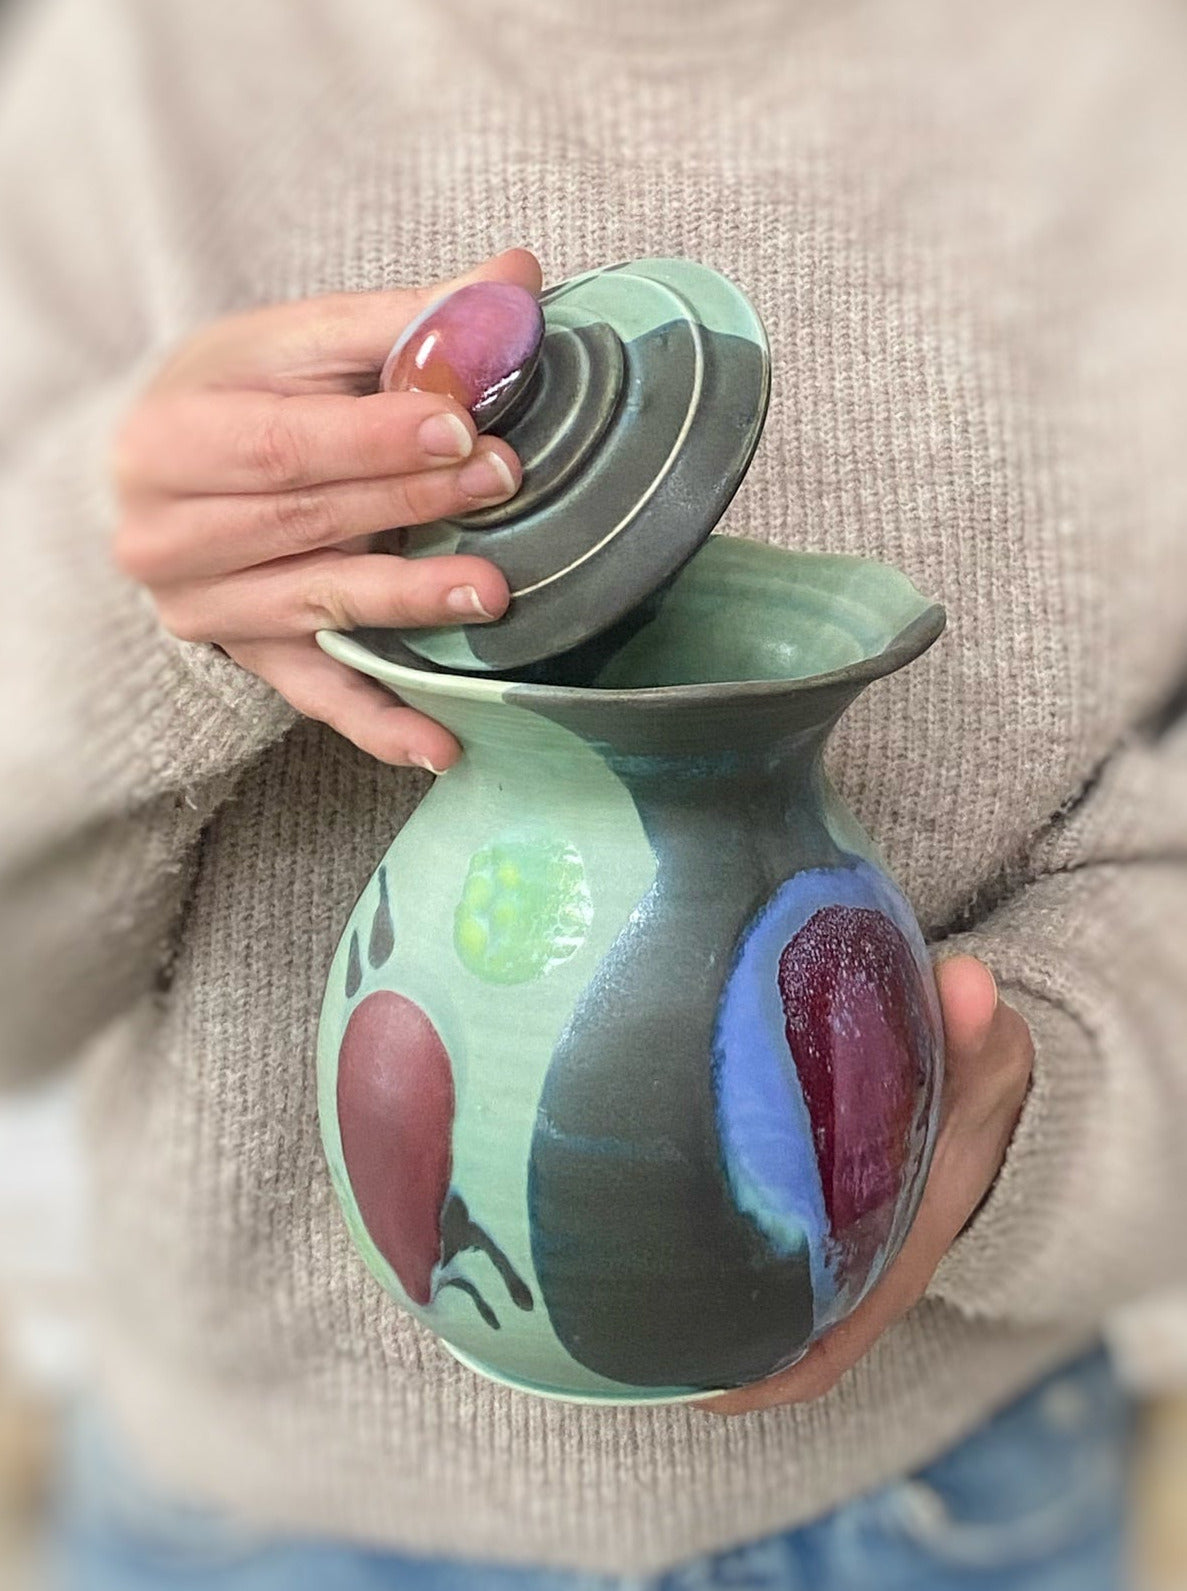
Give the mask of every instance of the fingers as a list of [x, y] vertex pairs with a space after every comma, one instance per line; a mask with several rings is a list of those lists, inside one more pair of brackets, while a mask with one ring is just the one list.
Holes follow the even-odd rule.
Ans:
[[877, 1286], [854, 1312], [815, 1343], [798, 1363], [775, 1376], [743, 1388], [700, 1401], [696, 1406], [710, 1413], [731, 1417], [789, 1403], [810, 1401], [826, 1395], [848, 1371], [871, 1349], [878, 1338], [922, 1296], [922, 1288], [916, 1289], [918, 1261], [905, 1247]]
[[482, 438], [470, 458], [460, 465], [401, 476], [324, 483], [285, 493], [169, 498], [129, 505], [114, 544], [117, 563], [130, 577], [154, 588], [233, 572], [384, 531], [454, 517], [509, 498], [518, 488], [523, 474], [513, 450], [497, 439]]
[[271, 682], [299, 710], [328, 723], [379, 759], [445, 768], [460, 754], [453, 736], [322, 654], [311, 637], [317, 628], [479, 622], [501, 615], [509, 599], [504, 576], [481, 559], [397, 560], [370, 551], [381, 532], [457, 516], [506, 499], [519, 489], [520, 465], [507, 444], [477, 435], [465, 410], [438, 394], [377, 394], [378, 373], [397, 336], [427, 305], [465, 283], [483, 279], [517, 283], [538, 293], [541, 269], [529, 252], [512, 249], [452, 281], [420, 289], [334, 295], [266, 308], [220, 321], [189, 340], [167, 363], [120, 433], [114, 463], [122, 514], [114, 558], [125, 574], [149, 589], [165, 626], [183, 639], [219, 642], [239, 663]]
[[1028, 1089], [1034, 1056], [1033, 1043], [1026, 1021], [1008, 1004], [999, 1000], [991, 972], [971, 956], [961, 956], [940, 963], [935, 972], [944, 1016], [946, 1047], [944, 1102], [945, 1126], [950, 1118], [964, 1136], [1000, 1133], [1003, 1119], [1010, 1128]]
[[477, 557], [454, 555], [411, 560], [384, 554], [346, 554], [328, 552], [290, 559], [231, 576], [190, 584], [158, 594], [158, 612], [167, 630], [188, 641], [245, 642], [254, 639], [294, 639], [324, 629], [347, 630], [366, 626], [397, 627], [486, 622], [502, 615], [511, 599], [506, 580], [497, 567]]
[[510, 281], [538, 293], [542, 272], [532, 253], [512, 248], [456, 278], [420, 288], [333, 294], [271, 306], [219, 321], [180, 348], [158, 379], [158, 388], [210, 383], [223, 387], [257, 387], [281, 393], [356, 392], [373, 386], [385, 357], [405, 326], [431, 303], [473, 280]]
[[246, 390], [218, 392], [189, 388], [152, 397], [134, 410], [117, 438], [113, 464], [117, 487], [130, 500], [151, 493], [278, 493], [329, 482], [402, 475], [438, 468], [467, 459], [475, 447], [476, 427], [464, 409], [439, 395], [416, 392], [373, 393], [359, 398], [337, 394], [283, 396]]
[[440, 774], [460, 757], [460, 746], [446, 729], [405, 706], [383, 688], [326, 656], [311, 638], [294, 641], [266, 641], [226, 647], [228, 654], [251, 672], [266, 680], [301, 714], [328, 725], [366, 753], [388, 764], [418, 766]]
[[[516, 247], [504, 251], [455, 278], [404, 291], [404, 297], [411, 302], [405, 321], [396, 334], [433, 303], [462, 287], [478, 281], [496, 281], [510, 283], [523, 287], [533, 294], [540, 293], [543, 280], [541, 266], [535, 255], [527, 249]], [[382, 350], [384, 360], [390, 350], [390, 344]]]
[[[730, 1416], [824, 1396], [873, 1346], [880, 1336], [920, 1300], [932, 1275], [963, 1222], [954, 1222], [949, 1206], [953, 1191], [943, 1169], [934, 1165], [921, 1205], [902, 1250], [875, 1287], [851, 1315], [818, 1340], [795, 1366], [754, 1385], [705, 1400], [697, 1405], [711, 1413]], [[972, 1174], [991, 1179], [994, 1172], [982, 1162]]]
[[1033, 1044], [1025, 1019], [1000, 999], [990, 970], [971, 957], [958, 957], [938, 966], [936, 975], [945, 1019], [946, 1070], [940, 1132], [920, 1207], [899, 1255], [856, 1310], [819, 1340], [795, 1366], [763, 1382], [699, 1403], [707, 1412], [734, 1415], [822, 1396], [871, 1349], [880, 1336], [920, 1301], [945, 1254], [982, 1203], [996, 1179], [1025, 1098], [1034, 1057]]
[[[938, 1148], [916, 1219], [898, 1256], [857, 1309], [814, 1344], [796, 1366], [757, 1384], [705, 1401], [698, 1406], [717, 1414], [734, 1415], [791, 1402], [807, 1401], [824, 1395], [870, 1350], [881, 1335], [920, 1300], [933, 1273], [968, 1215], [957, 1214], [952, 1207], [954, 1192], [950, 1173]], [[985, 1186], [997, 1170], [984, 1159], [963, 1169], [974, 1183], [979, 1177]]]

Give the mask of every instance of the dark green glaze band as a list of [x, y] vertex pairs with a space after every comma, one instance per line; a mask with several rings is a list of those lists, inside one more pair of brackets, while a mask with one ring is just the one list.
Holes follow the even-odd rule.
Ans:
[[[662, 867], [662, 881], [639, 906], [577, 1005], [554, 1055], [540, 1103], [529, 1184], [534, 1259], [556, 1333], [577, 1359], [610, 1378], [641, 1386], [721, 1387], [745, 1383], [782, 1366], [806, 1345], [813, 1327], [807, 1245], [787, 1255], [776, 1252], [733, 1199], [722, 1163], [709, 1064], [714, 1025], [730, 960], [722, 955], [780, 883], [799, 868], [841, 865], [846, 859], [822, 821], [818, 789], [823, 731], [779, 738], [764, 757], [715, 752], [711, 741], [682, 757], [606, 751], [608, 763], [629, 789]], [[602, 744], [615, 738], [612, 715], [604, 715]], [[555, 704], [544, 710], [564, 723], [571, 716]], [[580, 1251], [581, 1267], [565, 1261]]]
[[[502, 568], [515, 595], [508, 617], [494, 624], [465, 627], [468, 643], [482, 666], [501, 671], [574, 646], [587, 634], [591, 602], [607, 625], [618, 620], [636, 604], [638, 589], [651, 590], [678, 571], [704, 540], [704, 525], [717, 523], [739, 484], [730, 471], [739, 446], [737, 432], [713, 416], [696, 425], [679, 453], [662, 491], [638, 506], [653, 480], [655, 435], [676, 437], [684, 418], [683, 397], [692, 378], [693, 350], [686, 326], [674, 324], [650, 333], [626, 349], [627, 384], [599, 448], [597, 468], [585, 476], [577, 502], [550, 499], [517, 525], [514, 535], [467, 531], [459, 538], [458, 551], [487, 557]], [[738, 414], [762, 386], [765, 353], [747, 339], [702, 331], [705, 363], [725, 415]], [[626, 527], [584, 563], [579, 573], [533, 586], [534, 574], [545, 562], [561, 569], [586, 555], [611, 526], [621, 523]], [[645, 436], [636, 422], [640, 410], [649, 416]], [[686, 505], [674, 514], [673, 503]]]

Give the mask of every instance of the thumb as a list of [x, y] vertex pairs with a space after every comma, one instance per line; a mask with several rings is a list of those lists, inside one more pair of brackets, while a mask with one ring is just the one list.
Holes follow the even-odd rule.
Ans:
[[341, 296], [350, 310], [360, 352], [377, 368], [381, 366], [394, 342], [409, 322], [435, 302], [464, 286], [480, 281], [512, 283], [538, 295], [542, 285], [542, 271], [536, 256], [527, 249], [513, 248], [494, 256], [459, 276], [426, 286]]
[[370, 391], [393, 343], [410, 321], [437, 300], [462, 286], [481, 280], [515, 283], [537, 294], [543, 281], [539, 262], [529, 250], [514, 248], [488, 259], [460, 276], [421, 287], [332, 294], [277, 304], [219, 321], [189, 342], [171, 362], [160, 385], [205, 384], [296, 394]]
[[[529, 250], [517, 247], [506, 250], [482, 262], [462, 275], [426, 287], [394, 290], [397, 295], [419, 300], [412, 312], [417, 313], [434, 301], [463, 286], [476, 281], [493, 281], [512, 282], [537, 295], [542, 288], [542, 270], [537, 257]], [[383, 297], [381, 293], [362, 296]]]
[[982, 1050], [990, 1037], [998, 1007], [998, 989], [991, 971], [973, 956], [961, 955], [940, 963], [936, 969], [936, 977], [943, 1013], [946, 1044], [950, 1061], [975, 1056]]

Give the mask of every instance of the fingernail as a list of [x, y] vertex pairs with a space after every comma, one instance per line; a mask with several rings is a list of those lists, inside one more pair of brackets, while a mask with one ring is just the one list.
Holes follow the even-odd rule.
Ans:
[[445, 606], [453, 613], [490, 620], [496, 619], [496, 615], [485, 607], [475, 587], [471, 585], [454, 588], [448, 592], [445, 599]]
[[410, 763], [438, 777], [448, 770], [436, 766], [425, 756], [417, 754], [410, 756]]
[[506, 462], [496, 453], [488, 452], [473, 460], [460, 471], [458, 478], [460, 487], [468, 496], [485, 501], [501, 500], [510, 496], [516, 488], [514, 478]]
[[460, 417], [448, 411], [432, 415], [423, 421], [417, 433], [419, 445], [426, 457], [451, 461], [467, 458], [473, 450], [474, 439]]

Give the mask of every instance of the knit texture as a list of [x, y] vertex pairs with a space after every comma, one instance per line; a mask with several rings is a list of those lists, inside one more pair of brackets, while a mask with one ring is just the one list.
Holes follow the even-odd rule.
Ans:
[[[12, 40], [0, 113], [0, 517], [6, 570], [0, 788], [3, 1068], [16, 1078], [85, 1053], [90, 1077], [96, 1356], [104, 1397], [156, 1475], [268, 1527], [351, 1536], [413, 1550], [639, 1571], [807, 1519], [933, 1455], [1087, 1337], [1114, 1304], [1187, 1273], [1182, 1211], [1187, 1192], [1187, 736], [1170, 705], [1187, 671], [1187, 364], [1182, 183], [1185, 18], [1175, 2], [758, 0], [649, 9], [644, 0], [250, 0], [42, 0]], [[939, 944], [984, 956], [1035, 1029], [1037, 1078], [999, 1183], [918, 1308], [821, 1402], [723, 1422], [690, 1408], [592, 1409], [542, 1402], [484, 1383], [459, 1367], [371, 1281], [348, 1241], [319, 1152], [313, 1059], [320, 990], [341, 924], [427, 779], [374, 764], [207, 648], [177, 644], [110, 565], [106, 458], [112, 426], [164, 349], [211, 316], [283, 297], [436, 280], [518, 242], [540, 252], [548, 279], [641, 254], [688, 255], [722, 269], [752, 296], [771, 333], [775, 390], [764, 441], [723, 529], [781, 545], [885, 558], [950, 608], [950, 633], [924, 661], [866, 694], [835, 737], [834, 774]]]

